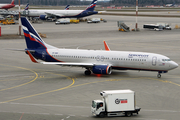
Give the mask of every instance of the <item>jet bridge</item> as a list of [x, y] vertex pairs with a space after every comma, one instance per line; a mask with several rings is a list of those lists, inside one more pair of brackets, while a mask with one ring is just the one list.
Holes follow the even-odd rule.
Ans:
[[130, 30], [130, 28], [122, 21], [117, 21], [118, 27], [119, 27], [119, 31], [129, 32]]

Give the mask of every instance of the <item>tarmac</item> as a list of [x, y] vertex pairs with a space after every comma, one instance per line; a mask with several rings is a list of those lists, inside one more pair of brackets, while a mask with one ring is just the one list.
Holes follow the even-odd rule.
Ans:
[[[102, 119], [138, 120], [175, 120], [179, 119], [180, 109], [180, 67], [163, 74], [161, 78], [157, 78], [157, 72], [139, 71], [120, 71], [114, 70], [111, 75], [107, 75], [97, 76], [93, 74], [90, 76], [85, 76], [84, 73], [85, 69], [73, 67], [62, 67], [54, 65], [47, 65], [32, 63], [28, 55], [27, 55], [22, 51], [13, 51], [8, 49], [15, 49], [24, 50], [26, 46], [24, 39], [0, 39], [0, 62], [0, 119], [3, 120], [85, 120], [101, 119], [91, 115], [91, 106], [92, 100], [101, 98], [99, 93], [104, 90], [113, 90], [130, 89], [136, 92], [136, 105], [141, 108], [141, 110], [138, 115], [134, 115], [131, 117], [119, 116], [121, 117], [106, 117]], [[86, 22], [77, 24], [61, 25], [55, 25], [54, 22], [45, 22], [41, 24], [34, 23], [33, 25], [36, 30], [41, 33], [46, 34], [47, 38], [42, 38], [46, 43], [61, 48], [88, 49], [104, 49], [103, 41], [106, 41], [111, 50], [124, 51], [138, 51], [162, 54], [170, 58], [177, 63], [180, 64], [180, 46], [180, 29], [174, 29], [175, 25], [179, 24], [179, 18], [142, 17], [138, 17], [138, 24], [139, 32], [118, 32], [117, 21], [124, 21], [131, 29], [135, 29], [135, 24], [136, 18], [132, 16], [120, 16], [94, 15], [90, 17], [99, 17], [107, 20], [106, 23], [87, 24]], [[154, 24], [159, 22], [170, 23], [173, 29], [160, 31], [146, 30], [143, 29], [143, 24]], [[6, 26], [1, 26], [2, 34], [17, 34], [19, 29], [19, 25], [10, 25]]]

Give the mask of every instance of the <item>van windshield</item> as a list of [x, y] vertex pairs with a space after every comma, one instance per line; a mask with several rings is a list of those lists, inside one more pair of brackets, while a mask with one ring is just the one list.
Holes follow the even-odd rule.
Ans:
[[92, 107], [95, 108], [96, 108], [96, 102], [94, 101], [92, 101]]

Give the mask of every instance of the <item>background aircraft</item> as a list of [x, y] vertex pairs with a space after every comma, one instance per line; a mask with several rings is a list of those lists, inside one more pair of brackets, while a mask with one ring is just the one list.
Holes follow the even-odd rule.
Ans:
[[175, 7], [175, 3], [171, 4], [167, 4], [164, 6], [169, 7]]
[[82, 10], [67, 10], [69, 11], [65, 10], [26, 10], [21, 12], [21, 15], [31, 17], [38, 17], [42, 20], [48, 20], [50, 18], [56, 18], [54, 19], [63, 18], [79, 18], [88, 16], [99, 13], [96, 11], [94, 11], [94, 9], [96, 6], [97, 0], [93, 0], [91, 4], [86, 8], [88, 9]]
[[28, 10], [29, 8], [29, 4], [28, 2], [24, 10]]
[[6, 9], [7, 10], [11, 8], [15, 7], [14, 0], [12, 0], [11, 4], [0, 4], [0, 9]]
[[167, 57], [163, 55], [152, 53], [139, 52], [121, 51], [111, 51], [106, 43], [107, 42], [104, 42], [105, 48], [105, 50], [93, 50], [71, 49], [60, 49], [50, 45], [46, 44], [38, 34], [29, 21], [24, 17], [22, 17], [21, 20], [23, 30], [27, 47], [25, 50], [28, 55], [33, 62], [38, 63], [36, 60], [37, 59], [41, 60], [46, 62], [40, 62], [43, 64], [57, 65], [66, 66], [71, 66], [82, 67], [86, 69], [85, 74], [86, 75], [90, 75], [92, 71], [95, 74], [111, 74], [111, 73], [113, 69], [120, 70], [135, 70], [154, 71], [158, 72], [158, 77], [160, 78], [161, 77], [161, 73], [166, 73], [170, 70], [174, 69], [178, 67], [178, 64], [173, 61], [172, 61]]
[[64, 10], [69, 10], [69, 6], [71, 5], [67, 5]]

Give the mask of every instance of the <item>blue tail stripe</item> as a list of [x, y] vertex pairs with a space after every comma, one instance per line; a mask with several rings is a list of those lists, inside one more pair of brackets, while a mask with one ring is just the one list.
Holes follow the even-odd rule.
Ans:
[[45, 46], [43, 41], [40, 37], [36, 31], [33, 27], [25, 17], [21, 17], [21, 21], [23, 28], [25, 38], [28, 50], [29, 49], [46, 49], [46, 46]]
[[22, 25], [26, 27], [30, 33], [34, 34], [36, 36], [41, 40], [41, 39], [38, 34], [27, 20], [25, 17], [21, 17], [21, 19]]
[[93, 0], [89, 7], [88, 6], [86, 10], [90, 11], [94, 11], [95, 5], [96, 7], [97, 0]]

